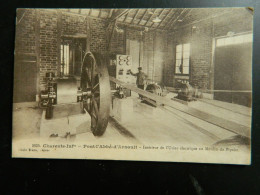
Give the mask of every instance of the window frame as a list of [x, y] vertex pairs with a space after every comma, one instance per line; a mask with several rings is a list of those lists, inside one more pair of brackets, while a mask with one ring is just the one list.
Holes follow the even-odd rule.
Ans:
[[[180, 44], [176, 44], [175, 49], [175, 56], [174, 69], [174, 73], [175, 75], [188, 76], [190, 75], [190, 70], [191, 66], [190, 62], [191, 54], [191, 44], [189, 43], [178, 43]], [[188, 60], [189, 65], [188, 63], [189, 70], [188, 68], [188, 73], [184, 73], [184, 68], [183, 69], [182, 67], [182, 71], [183, 72], [179, 73], [176, 71], [177, 64], [177, 60], [181, 60], [181, 63], [183, 67], [184, 67], [183, 64], [183, 63], [185, 59], [189, 59]], [[188, 44], [189, 46], [189, 57], [187, 58], [184, 57], [184, 53], [185, 53], [184, 49], [184, 45], [185, 45]], [[181, 44], [181, 52], [177, 52], [177, 47], [180, 46]], [[177, 59], [177, 53], [181, 53], [181, 58], [179, 59]]]
[[[87, 40], [84, 38], [64, 37], [62, 37], [59, 46], [59, 56], [58, 69], [58, 73], [59, 77], [75, 76], [76, 74], [78, 77], [78, 73], [74, 71], [79, 70], [77, 69], [79, 68], [75, 69], [76, 60], [76, 47], [81, 48], [80, 52], [81, 52], [80, 60], [82, 65], [82, 61], [87, 48], [86, 47]], [[63, 65], [65, 61], [67, 64], [66, 69], [67, 67], [66, 71], [63, 71], [62, 68], [62, 63]], [[67, 52], [66, 56], [66, 58], [64, 54], [65, 50], [64, 51], [65, 47]], [[63, 54], [65, 58], [63, 62]]]
[[[71, 49], [69, 44], [67, 43], [61, 43], [60, 48], [60, 57], [61, 55], [60, 62], [60, 75], [65, 76], [69, 76], [70, 69], [69, 65], [70, 67], [70, 49]], [[64, 68], [63, 69], [62, 64], [64, 64]]]
[[[226, 35], [227, 36], [223, 36], [215, 37], [215, 47], [220, 47], [234, 45], [248, 43], [253, 43], [253, 37], [254, 39], [253, 32], [249, 31], [247, 32], [237, 33], [230, 36]], [[230, 42], [228, 43], [226, 43], [226, 40]], [[236, 38], [236, 42], [235, 40]], [[238, 39], [239, 38], [241, 39]]]

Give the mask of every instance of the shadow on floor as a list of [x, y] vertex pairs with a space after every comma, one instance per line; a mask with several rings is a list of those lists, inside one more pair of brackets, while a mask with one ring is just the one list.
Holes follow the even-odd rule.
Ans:
[[129, 129], [127, 129], [116, 121], [114, 118], [110, 117], [109, 118], [109, 123], [117, 130], [118, 130], [119, 133], [124, 136], [128, 137], [135, 138], [135, 137], [132, 133], [127, 130]]
[[243, 145], [249, 147], [250, 147], [250, 139], [246, 137], [240, 135], [237, 135], [233, 136], [229, 138], [216, 142], [214, 145], [218, 146], [223, 145], [230, 145], [228, 146], [237, 145], [241, 145], [241, 146]]

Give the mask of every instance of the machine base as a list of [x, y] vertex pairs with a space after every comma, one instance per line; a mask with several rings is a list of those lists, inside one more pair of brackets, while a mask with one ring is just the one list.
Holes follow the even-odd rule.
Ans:
[[128, 98], [122, 99], [116, 98], [112, 100], [114, 101], [113, 102], [112, 111], [110, 115], [113, 116], [114, 116], [115, 119], [120, 122], [125, 122], [132, 118], [133, 113], [134, 115], [133, 110], [133, 100], [132, 98]]
[[62, 105], [58, 105], [54, 107], [53, 112], [53, 118], [51, 119], [45, 119], [45, 114], [46, 110], [43, 110], [41, 121], [40, 130], [40, 136], [43, 137], [61, 137], [66, 138], [66, 136], [71, 135], [75, 135], [79, 133], [83, 133], [89, 131], [90, 129], [91, 123], [91, 119], [88, 113], [82, 113], [79, 104], [66, 104]]

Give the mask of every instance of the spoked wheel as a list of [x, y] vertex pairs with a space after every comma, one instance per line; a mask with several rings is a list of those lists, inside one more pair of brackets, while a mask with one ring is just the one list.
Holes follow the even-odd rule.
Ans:
[[110, 109], [111, 98], [110, 85], [109, 77], [107, 69], [105, 62], [103, 58], [100, 54], [96, 53], [87, 52], [84, 57], [82, 66], [81, 81], [81, 87], [84, 94], [85, 91], [85, 95], [83, 101], [83, 109], [89, 113], [91, 117], [91, 130], [95, 136], [99, 136], [103, 135], [107, 127]]

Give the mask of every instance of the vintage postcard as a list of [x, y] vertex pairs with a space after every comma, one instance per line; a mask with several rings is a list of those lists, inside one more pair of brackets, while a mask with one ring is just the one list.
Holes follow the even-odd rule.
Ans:
[[251, 128], [253, 17], [254, 9], [250, 7], [230, 8], [159, 8], [123, 9], [17, 9], [16, 24], [13, 104], [12, 158], [92, 159], [149, 161], [192, 162], [200, 163], [251, 164]]

